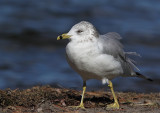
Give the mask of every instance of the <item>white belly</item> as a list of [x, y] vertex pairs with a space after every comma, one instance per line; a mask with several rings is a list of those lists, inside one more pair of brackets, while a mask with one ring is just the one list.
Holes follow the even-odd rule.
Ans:
[[100, 79], [104, 78], [111, 79], [117, 76], [121, 76], [119, 75], [123, 73], [121, 66], [121, 64], [117, 61], [116, 61], [114, 57], [110, 55], [99, 53], [101, 52], [97, 49], [99, 48], [93, 44], [89, 45], [90, 44], [86, 45], [89, 47], [85, 47], [82, 45], [72, 46], [72, 43], [69, 43], [66, 48], [67, 58], [68, 61], [72, 68], [80, 74], [84, 80], [91, 79]]

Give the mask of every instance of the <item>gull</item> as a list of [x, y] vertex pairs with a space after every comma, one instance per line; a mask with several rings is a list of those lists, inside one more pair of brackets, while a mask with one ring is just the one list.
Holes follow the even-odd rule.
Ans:
[[103, 84], [107, 83], [110, 88], [113, 95], [114, 101], [114, 103], [107, 105], [107, 109], [119, 109], [119, 104], [116, 96], [114, 92], [113, 87], [111, 80], [119, 76], [126, 77], [138, 77], [146, 79], [151, 81], [152, 80], [148, 78], [136, 71], [139, 71], [137, 67], [135, 65], [134, 61], [127, 56], [130, 55], [139, 55], [135, 52], [126, 52], [123, 50], [123, 46], [120, 42], [121, 37], [118, 33], [114, 32], [110, 32], [106, 34], [102, 35], [100, 35], [94, 26], [89, 22], [85, 21], [81, 21], [73, 26], [68, 33], [63, 34], [57, 37], [57, 40], [65, 39], [69, 39], [69, 42], [66, 47], [66, 58], [70, 66], [82, 77], [83, 81], [83, 90], [80, 105], [75, 107], [78, 108], [85, 108], [83, 103], [85, 91], [86, 91], [86, 81], [90, 79], [95, 79], [102, 80]]

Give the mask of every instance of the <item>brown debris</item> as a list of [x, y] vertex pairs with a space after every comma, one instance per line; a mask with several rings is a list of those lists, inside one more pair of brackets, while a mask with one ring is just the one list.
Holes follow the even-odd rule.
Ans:
[[[81, 98], [81, 91], [79, 91], [68, 89], [63, 89], [53, 88], [49, 86], [43, 86], [41, 87], [37, 86], [30, 89], [22, 90], [17, 89], [13, 90], [8, 89], [4, 90], [0, 90], [0, 113], [2, 112], [7, 113], [24, 113], [22, 112], [29, 113], [27, 112], [36, 113], [42, 113], [63, 112], [78, 112], [76, 113], [91, 112], [95, 113], [98, 112], [106, 112], [106, 105], [111, 103], [113, 102], [113, 98], [111, 93], [102, 91], [96, 92], [86, 92], [85, 97], [84, 103], [86, 108], [85, 110], [81, 109], [75, 109], [68, 106], [74, 106], [79, 105]], [[138, 109], [142, 112], [155, 110], [156, 113], [160, 108], [160, 93], [156, 93], [144, 94], [130, 93], [132, 92], [126, 93], [118, 92], [116, 94], [120, 104], [120, 108], [119, 110], [115, 110], [113, 111], [117, 113], [122, 112], [130, 112]]]

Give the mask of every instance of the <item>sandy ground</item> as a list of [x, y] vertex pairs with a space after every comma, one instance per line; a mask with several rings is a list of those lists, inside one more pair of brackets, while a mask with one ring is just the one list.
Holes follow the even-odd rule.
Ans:
[[106, 105], [111, 103], [113, 102], [113, 98], [111, 93], [109, 92], [100, 91], [92, 92], [86, 92], [85, 97], [84, 103], [86, 109], [76, 109], [69, 106], [74, 106], [79, 105], [81, 97], [81, 91], [66, 89], [53, 88], [49, 86], [37, 86], [30, 89], [22, 90], [17, 89], [13, 90], [8, 89], [4, 90], [0, 90], [0, 113], [53, 113], [57, 112], [62, 113], [62, 112], [73, 113], [160, 113], [160, 93], [152, 93], [148, 94], [138, 93], [139, 94], [130, 92], [126, 93], [120, 92], [116, 92], [117, 97], [120, 104], [120, 109], [116, 110], [112, 110], [106, 109]]

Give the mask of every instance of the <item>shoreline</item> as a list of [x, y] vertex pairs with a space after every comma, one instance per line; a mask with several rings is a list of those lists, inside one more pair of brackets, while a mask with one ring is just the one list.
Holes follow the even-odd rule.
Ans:
[[91, 113], [104, 112], [114, 112], [119, 113], [126, 112], [124, 113], [137, 112], [151, 112], [158, 113], [160, 109], [160, 93], [152, 93], [146, 94], [142, 93], [122, 92], [115, 92], [117, 96], [120, 105], [120, 109], [116, 110], [107, 110], [106, 107], [107, 104], [113, 103], [113, 97], [111, 93], [112, 92], [100, 91], [90, 92], [87, 91], [85, 94], [84, 104], [86, 109], [76, 109], [68, 106], [74, 106], [79, 105], [82, 91], [73, 90], [71, 89], [67, 89], [53, 88], [49, 86], [36, 86], [29, 89], [21, 90], [17, 89], [13, 90], [8, 89], [4, 90], [0, 90], [0, 112], [9, 113], [15, 112], [18, 113], [28, 112], [35, 113], [43, 113], [50, 112], [48, 113], [57, 112], [69, 112], [86, 113], [93, 112]]

